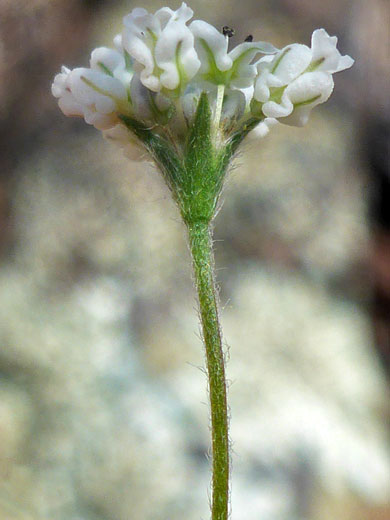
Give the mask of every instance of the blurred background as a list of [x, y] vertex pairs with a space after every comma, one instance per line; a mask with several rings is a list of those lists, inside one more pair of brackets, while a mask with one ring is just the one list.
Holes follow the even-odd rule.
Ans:
[[[87, 65], [92, 48], [108, 44], [120, 29], [122, 17], [141, 3], [135, 1], [81, 0], [0, 0], [0, 520], [197, 520], [209, 518], [207, 491], [210, 477], [208, 411], [204, 365], [184, 229], [164, 184], [151, 165], [128, 162], [91, 125], [63, 116], [50, 92], [51, 81], [63, 63], [70, 67]], [[294, 41], [309, 44], [312, 31], [320, 26], [339, 36], [339, 50], [357, 59], [354, 68], [335, 77], [336, 89], [330, 101], [315, 110], [305, 129], [278, 125], [263, 141], [248, 140], [226, 187], [224, 205], [215, 223], [216, 251], [225, 339], [228, 347], [233, 461], [232, 520], [388, 520], [390, 516], [389, 392], [390, 358], [390, 180], [388, 169], [389, 109], [389, 2], [385, 0], [243, 0], [239, 2], [192, 0], [195, 17], [236, 29], [235, 44], [250, 34], [281, 47]], [[148, 0], [141, 5], [153, 11], [166, 3]]]

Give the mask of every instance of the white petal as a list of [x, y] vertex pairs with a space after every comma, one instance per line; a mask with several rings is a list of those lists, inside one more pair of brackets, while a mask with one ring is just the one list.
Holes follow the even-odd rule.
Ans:
[[123, 55], [119, 52], [115, 50], [105, 47], [96, 48], [92, 53], [90, 60], [90, 65], [91, 69], [106, 73], [105, 68], [113, 74], [115, 69], [119, 67], [125, 67], [125, 61]]
[[233, 63], [232, 58], [228, 56], [227, 52], [228, 46], [228, 39], [214, 27], [211, 25], [201, 20], [196, 20], [189, 25], [189, 27], [195, 38], [195, 47], [201, 62], [200, 72], [203, 73], [213, 72], [213, 66], [218, 68], [221, 71], [226, 71], [230, 69]]
[[134, 67], [141, 72], [141, 79], [146, 86], [152, 90], [159, 91], [159, 79], [153, 74], [154, 70], [154, 57], [151, 48], [142, 40], [125, 28], [123, 35], [123, 46], [140, 66]]
[[113, 38], [113, 42], [115, 47], [118, 52], [123, 52], [122, 38], [122, 34], [118, 34]]
[[337, 50], [337, 36], [330, 37], [326, 30], [322, 28], [323, 29], [318, 29], [313, 32], [311, 40], [311, 44], [313, 56], [313, 62], [325, 56], [333, 55]]
[[[272, 56], [265, 56], [256, 63], [257, 73], [257, 77], [255, 81], [254, 98], [258, 101], [263, 103], [268, 101], [270, 96], [270, 87], [280, 87], [284, 85], [283, 81], [277, 76], [271, 73], [271, 70], [275, 68], [276, 57]], [[279, 53], [278, 56], [280, 57], [283, 53]]]
[[341, 56], [340, 52], [336, 49], [337, 43], [337, 36], [330, 37], [324, 29], [318, 29], [313, 32], [312, 39], [312, 60], [314, 63], [323, 60], [316, 69], [317, 70], [332, 73], [338, 72], [346, 69], [352, 66], [354, 62], [354, 60], [348, 56]]
[[68, 83], [72, 93], [77, 101], [84, 105], [94, 105], [97, 111], [103, 114], [107, 114], [118, 109], [118, 103], [123, 102], [127, 103], [127, 95], [126, 90], [120, 81], [100, 72], [84, 68], [76, 68], [69, 75]]
[[158, 39], [155, 49], [155, 57], [158, 67], [163, 70], [160, 77], [161, 84], [166, 88], [170, 90], [176, 89], [179, 85], [181, 81], [186, 82], [194, 77], [201, 65], [194, 47], [194, 36], [185, 24], [180, 22], [170, 21], [166, 26]]
[[230, 85], [239, 88], [247, 88], [253, 84], [253, 80], [256, 75], [256, 65], [252, 64], [252, 62], [257, 54], [267, 52], [274, 53], [278, 50], [270, 44], [263, 42], [244, 42], [235, 47], [228, 55], [233, 60], [232, 69], [232, 75], [230, 81]]
[[176, 12], [167, 7], [162, 8], [155, 13], [155, 15], [159, 20], [163, 29], [169, 21], [177, 21], [181, 23], [185, 23], [189, 21], [193, 16], [193, 12], [191, 8], [190, 8], [183, 2], [180, 8]]
[[131, 14], [125, 16], [123, 21], [125, 26], [122, 35], [122, 43], [124, 48], [136, 61], [138, 66], [134, 68], [141, 73], [141, 81], [150, 89], [156, 91], [160, 89], [159, 79], [154, 74], [155, 65], [153, 52], [156, 40], [161, 33], [161, 26], [159, 20], [154, 16], [148, 13], [145, 9], [138, 8], [133, 10]]
[[159, 20], [161, 28], [164, 28], [168, 22], [172, 19], [175, 14], [175, 11], [167, 7], [164, 7], [155, 12], [155, 17]]
[[133, 75], [133, 70], [128, 70], [123, 52], [119, 52], [115, 50], [103, 47], [94, 50], [91, 55], [90, 65], [92, 70], [96, 70], [108, 74], [110, 74], [121, 82], [127, 90], [129, 86]]
[[282, 81], [274, 75], [270, 73], [269, 69], [263, 68], [262, 69], [255, 82], [254, 97], [256, 100], [263, 103], [269, 100], [271, 87], [282, 87], [283, 85]]
[[329, 98], [333, 90], [334, 85], [332, 77], [329, 73], [315, 71], [306, 73], [301, 76], [289, 85], [284, 92], [283, 97], [287, 96], [293, 104], [305, 103], [314, 98], [318, 97], [311, 105], [312, 107], [324, 102]]
[[293, 44], [283, 49], [275, 56], [271, 66], [271, 73], [281, 81], [280, 85], [287, 85], [305, 71], [311, 62], [312, 56], [312, 51], [305, 45], [297, 44]]
[[266, 118], [256, 126], [249, 134], [249, 138], [254, 139], [262, 138], [266, 136], [269, 132], [272, 127], [278, 123], [277, 119], [271, 118]]
[[251, 86], [240, 90], [244, 94], [246, 102], [246, 109], [249, 109], [251, 101], [252, 101], [254, 94], [254, 87], [253, 85]]
[[135, 10], [124, 19], [125, 28], [123, 34], [123, 46], [135, 60], [135, 70], [139, 73], [142, 83], [151, 90], [158, 92], [164, 87], [169, 90], [174, 90], [182, 83], [189, 81], [195, 75], [199, 68], [200, 62], [194, 47], [194, 38], [186, 23], [192, 16], [193, 12], [185, 3], [176, 11], [166, 8], [159, 9], [154, 16], [143, 10]]
[[51, 87], [51, 91], [54, 97], [58, 98], [62, 96], [65, 92], [66, 90], [66, 86], [67, 74], [59, 73], [54, 78], [54, 80]]
[[83, 106], [75, 100], [71, 92], [66, 92], [59, 98], [58, 103], [59, 107], [63, 113], [67, 116], [84, 116]]
[[139, 62], [135, 61], [134, 68], [135, 72], [139, 74], [142, 82], [147, 88], [154, 92], [159, 92], [161, 89], [161, 85], [159, 77], [150, 72], [150, 67], [143, 67]]
[[335, 72], [339, 72], [350, 68], [354, 64], [355, 60], [348, 55], [343, 55], [345, 56], [341, 56], [339, 61], [337, 69]]
[[120, 67], [119, 67], [115, 69], [114, 73], [114, 77], [120, 81], [125, 88], [126, 89], [128, 89], [130, 85], [132, 78], [134, 74], [134, 71], [129, 71], [124, 68]]
[[193, 14], [193, 10], [187, 6], [187, 4], [183, 2], [179, 9], [174, 13], [174, 20], [182, 23], [186, 23], [187, 22], [192, 18]]
[[263, 103], [268, 101], [270, 96], [270, 91], [269, 86], [268, 86], [266, 81], [263, 81], [263, 78], [258, 78], [255, 84], [254, 95], [255, 100]]
[[293, 111], [294, 107], [292, 101], [287, 97], [282, 97], [281, 103], [277, 103], [273, 101], [268, 101], [262, 106], [262, 110], [265, 116], [272, 118], [276, 118], [285, 117], [289, 115]]
[[102, 114], [88, 107], [84, 107], [84, 118], [87, 123], [92, 125], [96, 128], [100, 130], [104, 130], [108, 129], [112, 127], [118, 123], [118, 119], [115, 114]]
[[51, 88], [52, 93], [54, 97], [60, 97], [68, 90], [68, 86], [67, 84], [69, 75], [71, 71], [70, 69], [65, 66], [61, 66], [61, 73], [57, 74], [54, 79]]
[[149, 13], [146, 9], [140, 8], [135, 8], [130, 14], [124, 17], [123, 22], [126, 28], [128, 28], [134, 35], [141, 39], [147, 37], [147, 32], [150, 31], [158, 37], [161, 31], [161, 26], [160, 22], [157, 17]]
[[315, 71], [315, 72], [306, 73], [288, 86], [283, 96], [289, 97], [290, 101], [294, 104], [294, 110], [288, 117], [281, 120], [282, 123], [294, 126], [302, 126], [307, 123], [311, 110], [316, 106], [326, 101], [330, 96], [333, 90], [334, 85], [332, 75], [322, 72]]
[[58, 103], [59, 107], [63, 113], [67, 116], [83, 116], [83, 105], [78, 102], [74, 97], [69, 88], [68, 83], [68, 79], [71, 71], [66, 67], [62, 65], [61, 73], [57, 74], [54, 79], [51, 89], [53, 96], [59, 98]]
[[139, 18], [148, 15], [148, 11], [146, 9], [142, 8], [134, 8], [130, 14], [125, 17], [126, 18], [130, 16], [131, 16], [134, 18]]
[[270, 69], [269, 64], [273, 62], [275, 58], [275, 56], [273, 55], [265, 55], [256, 62], [256, 66], [259, 72], [264, 69]]
[[[244, 42], [238, 45], [229, 52], [229, 56], [235, 61], [242, 53], [252, 49], [255, 51], [254, 57], [258, 53], [264, 54], [268, 55], [275, 55], [278, 51], [273, 45], [267, 42], [260, 41], [252, 42]], [[274, 57], [272, 56], [271, 61]]]

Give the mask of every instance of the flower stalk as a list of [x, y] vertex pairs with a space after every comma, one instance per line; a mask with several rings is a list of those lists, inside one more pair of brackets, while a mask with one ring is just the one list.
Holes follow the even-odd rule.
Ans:
[[227, 520], [229, 508], [229, 493], [230, 469], [227, 397], [225, 371], [225, 362], [222, 341], [222, 335], [219, 322], [217, 294], [214, 270], [214, 259], [210, 224], [205, 221], [198, 221], [187, 226], [194, 273], [194, 279], [198, 295], [202, 335], [205, 348], [208, 380], [211, 420], [212, 452], [212, 520]]

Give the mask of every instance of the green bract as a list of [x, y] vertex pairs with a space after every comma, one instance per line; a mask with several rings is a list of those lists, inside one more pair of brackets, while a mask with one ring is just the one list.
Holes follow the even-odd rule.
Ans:
[[183, 148], [174, 147], [166, 137], [155, 132], [139, 121], [124, 115], [120, 117], [129, 130], [134, 133], [143, 144], [161, 171], [178, 205], [185, 222], [190, 223], [201, 221], [209, 222], [215, 215], [224, 180], [229, 164], [239, 145], [251, 129], [257, 124], [257, 120], [253, 118], [247, 121], [218, 146], [214, 138], [212, 112], [207, 94], [203, 93], [200, 98], [196, 112], [187, 134]]

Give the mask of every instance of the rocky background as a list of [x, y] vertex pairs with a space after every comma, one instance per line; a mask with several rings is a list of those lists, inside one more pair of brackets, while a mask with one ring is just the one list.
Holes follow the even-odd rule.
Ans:
[[[62, 0], [0, 1], [0, 520], [196, 520], [208, 518], [207, 490], [210, 478], [209, 439], [206, 382], [186, 240], [175, 208], [161, 179], [151, 165], [130, 163], [82, 121], [63, 117], [50, 93], [50, 82], [62, 63], [72, 67], [86, 63], [93, 47], [109, 43], [120, 27], [121, 19], [138, 2]], [[340, 49], [358, 59], [354, 68], [336, 78], [336, 92], [329, 102], [316, 110], [305, 129], [278, 126], [262, 142], [249, 139], [229, 180], [215, 230], [218, 277], [221, 288], [222, 318], [229, 357], [231, 432], [233, 443], [232, 520], [387, 520], [390, 516], [389, 390], [390, 356], [390, 250], [389, 181], [387, 148], [389, 112], [387, 94], [389, 5], [387, 1], [309, 0], [192, 1], [195, 15], [216, 24], [235, 27], [237, 42], [250, 34], [279, 46], [297, 41], [309, 44], [312, 29], [322, 26], [340, 36]], [[142, 6], [155, 10], [165, 2], [147, 0]]]

